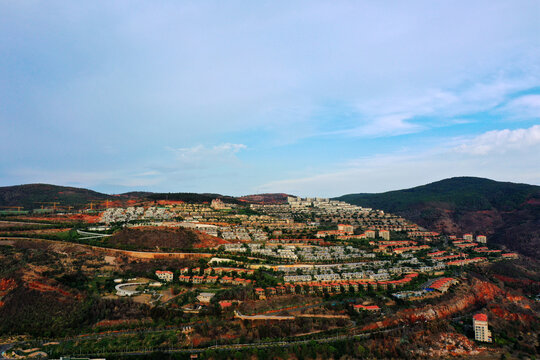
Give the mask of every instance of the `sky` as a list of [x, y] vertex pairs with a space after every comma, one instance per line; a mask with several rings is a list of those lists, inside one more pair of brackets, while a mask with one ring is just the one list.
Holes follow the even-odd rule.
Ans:
[[0, 1], [0, 186], [34, 183], [48, 183], [89, 188], [111, 194], [137, 190], [164, 192], [214, 192], [232, 195], [281, 192], [303, 196], [337, 196], [349, 193], [390, 191], [419, 185], [453, 176], [475, 176], [540, 185], [540, 3], [536, 1], [289, 1]]

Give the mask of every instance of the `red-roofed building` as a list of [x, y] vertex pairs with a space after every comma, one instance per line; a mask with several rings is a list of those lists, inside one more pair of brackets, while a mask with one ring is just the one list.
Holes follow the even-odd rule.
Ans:
[[234, 304], [230, 301], [222, 300], [223, 301], [219, 301], [219, 304], [222, 309], [224, 309], [232, 306]]
[[473, 318], [474, 320], [479, 321], [487, 322], [488, 320], [488, 318], [486, 314], [480, 313], [473, 316]]
[[426, 254], [431, 257], [435, 257], [443, 255], [446, 252], [444, 251], [439, 251], [435, 252]]
[[259, 299], [266, 299], [266, 297], [265, 290], [262, 288], [256, 288], [255, 290], [255, 294], [257, 295]]
[[155, 272], [155, 273], [158, 278], [167, 282], [168, 282], [172, 281], [174, 276], [172, 272], [170, 271], [159, 271], [159, 270]]
[[345, 224], [338, 224], [338, 229], [339, 231], [343, 231], [346, 234], [353, 234], [354, 230], [354, 229], [353, 225]]
[[196, 275], [192, 277], [192, 282], [195, 284], [201, 284], [205, 282], [205, 280], [204, 276], [202, 276]]
[[179, 277], [179, 281], [182, 282], [190, 282], [191, 277], [186, 275], [180, 275]]
[[482, 262], [488, 260], [484, 257], [474, 257], [476, 258], [466, 259], [447, 262], [446, 265], [451, 266], [464, 266], [469, 264], [474, 263]]
[[473, 325], [475, 336], [475, 341], [488, 342], [492, 342], [491, 333], [488, 327], [488, 318], [486, 314], [480, 313], [473, 316]]
[[357, 305], [353, 305], [353, 309], [358, 312], [363, 311], [369, 311], [373, 312], [380, 311], [380, 310], [379, 306], [375, 305], [367, 305], [367, 306], [359, 304], [355, 304]]
[[448, 278], [443, 278], [437, 279], [429, 286], [427, 287], [429, 288], [440, 291], [441, 292], [446, 292], [449, 288], [450, 286], [458, 283], [458, 280], [452, 278], [446, 277]]

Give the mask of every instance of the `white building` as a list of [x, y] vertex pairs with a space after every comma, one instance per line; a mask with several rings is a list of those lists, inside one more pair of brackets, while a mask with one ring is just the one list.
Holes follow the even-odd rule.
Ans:
[[476, 241], [479, 243], [483, 243], [485, 244], [487, 243], [487, 239], [485, 235], [479, 235], [476, 237]]
[[479, 313], [473, 316], [473, 325], [475, 336], [475, 341], [488, 342], [492, 342], [491, 333], [488, 327], [488, 318], [486, 314]]
[[215, 296], [215, 293], [202, 292], [197, 296], [197, 300], [202, 303], [210, 303], [211, 299]]
[[159, 271], [159, 270], [155, 272], [155, 273], [158, 278], [167, 282], [171, 282], [172, 281], [174, 276], [172, 272], [170, 271]]

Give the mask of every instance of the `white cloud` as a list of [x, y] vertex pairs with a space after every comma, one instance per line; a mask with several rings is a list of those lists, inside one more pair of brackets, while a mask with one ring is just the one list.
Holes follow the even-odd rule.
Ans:
[[[509, 76], [500, 79], [460, 86], [454, 90], [445, 89], [427, 89], [423, 95], [408, 94], [358, 103], [356, 107], [359, 119], [366, 119], [360, 126], [331, 133], [351, 136], [368, 137], [389, 136], [400, 135], [419, 132], [429, 128], [456, 124], [447, 118], [460, 117], [480, 112], [489, 111], [503, 103], [514, 92], [534, 86], [540, 81], [540, 77], [513, 78]], [[540, 116], [540, 95], [528, 95], [511, 102], [506, 108], [506, 115], [515, 117], [515, 114]], [[428, 116], [433, 120], [425, 120]]]
[[416, 186], [454, 176], [474, 176], [491, 178], [496, 180], [540, 184], [540, 169], [537, 165], [540, 148], [540, 124], [526, 129], [490, 131], [471, 139], [460, 139], [452, 138], [440, 139], [439, 144], [427, 149], [412, 148], [389, 154], [383, 154], [353, 160], [341, 163], [325, 171], [314, 171], [302, 176], [268, 182], [258, 188], [260, 192], [283, 192], [305, 196], [337, 196], [348, 193], [373, 192], [382, 192]]
[[540, 118], [540, 94], [529, 94], [517, 98], [510, 101], [499, 110], [502, 113], [506, 116], [511, 119], [516, 119], [520, 120], [523, 119]]
[[114, 170], [97, 171], [92, 169], [86, 170], [56, 170], [33, 168], [18, 168], [8, 172], [13, 176], [19, 178], [21, 184], [32, 183], [38, 182], [59, 185], [89, 188], [95, 188], [105, 184], [112, 185], [119, 188], [123, 187], [131, 189], [139, 189], [142, 187], [150, 187], [159, 183], [159, 180], [148, 173], [136, 174], [130, 172]]
[[218, 163], [224, 161], [228, 161], [235, 160], [236, 158], [235, 154], [242, 150], [247, 148], [247, 146], [243, 144], [226, 143], [208, 147], [200, 144], [192, 147], [172, 149], [176, 156], [177, 161], [182, 164], [200, 164], [209, 162], [212, 163]]
[[504, 153], [513, 150], [518, 150], [527, 149], [533, 146], [540, 145], [540, 125], [535, 125], [529, 128], [525, 129], [508, 130], [510, 129], [489, 131], [470, 140], [462, 144], [455, 149], [457, 151], [463, 153], [475, 155], [485, 155], [493, 153]]
[[413, 116], [406, 114], [390, 114], [378, 117], [370, 121], [363, 125], [353, 128], [329, 133], [348, 136], [369, 137], [377, 137], [392, 136], [408, 134], [420, 131], [425, 128], [423, 126], [406, 121]]

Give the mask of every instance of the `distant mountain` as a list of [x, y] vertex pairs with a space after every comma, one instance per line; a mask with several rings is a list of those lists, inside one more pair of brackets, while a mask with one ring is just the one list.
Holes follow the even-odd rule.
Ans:
[[283, 204], [287, 203], [287, 197], [291, 195], [283, 193], [264, 193], [266, 194], [261, 194], [249, 195], [238, 197], [238, 200], [249, 203], [264, 204]]
[[379, 209], [400, 215], [424, 227], [444, 233], [453, 234], [471, 233], [488, 235], [488, 240], [505, 245], [509, 248], [539, 259], [540, 255], [540, 186], [495, 181], [483, 178], [467, 177], [456, 177], [409, 189], [373, 194], [351, 194], [338, 197], [338, 199], [352, 204]]
[[214, 199], [221, 199], [223, 202], [228, 203], [238, 204], [239, 202], [235, 197], [218, 194], [210, 193], [189, 193], [180, 192], [176, 193], [153, 193], [145, 197], [148, 199], [158, 201], [159, 200], [182, 201], [188, 203], [197, 203], [210, 202]]
[[39, 204], [42, 202], [58, 202], [62, 205], [69, 206], [80, 206], [88, 203], [91, 201], [102, 201], [112, 196], [87, 189], [44, 184], [27, 184], [14, 186], [0, 187], [0, 206], [21, 206], [28, 210], [41, 207], [41, 205], [48, 207], [53, 205], [47, 204]]
[[20, 206], [27, 210], [39, 208], [43, 206], [52, 208], [52, 204], [41, 204], [44, 203], [58, 202], [60, 206], [72, 206], [77, 207], [85, 205], [93, 201], [103, 201], [107, 200], [111, 201], [110, 205], [115, 206], [122, 206], [128, 200], [142, 201], [147, 200], [153, 201], [164, 200], [183, 201], [189, 203], [197, 203], [210, 202], [214, 199], [218, 198], [225, 202], [237, 204], [241, 202], [235, 197], [218, 194], [208, 193], [186, 193], [182, 192], [172, 193], [158, 193], [139, 191], [134, 191], [116, 195], [112, 195], [98, 192], [82, 188], [70, 187], [46, 184], [27, 184], [23, 185], [0, 187], [0, 211], [2, 207], [11, 206]]

